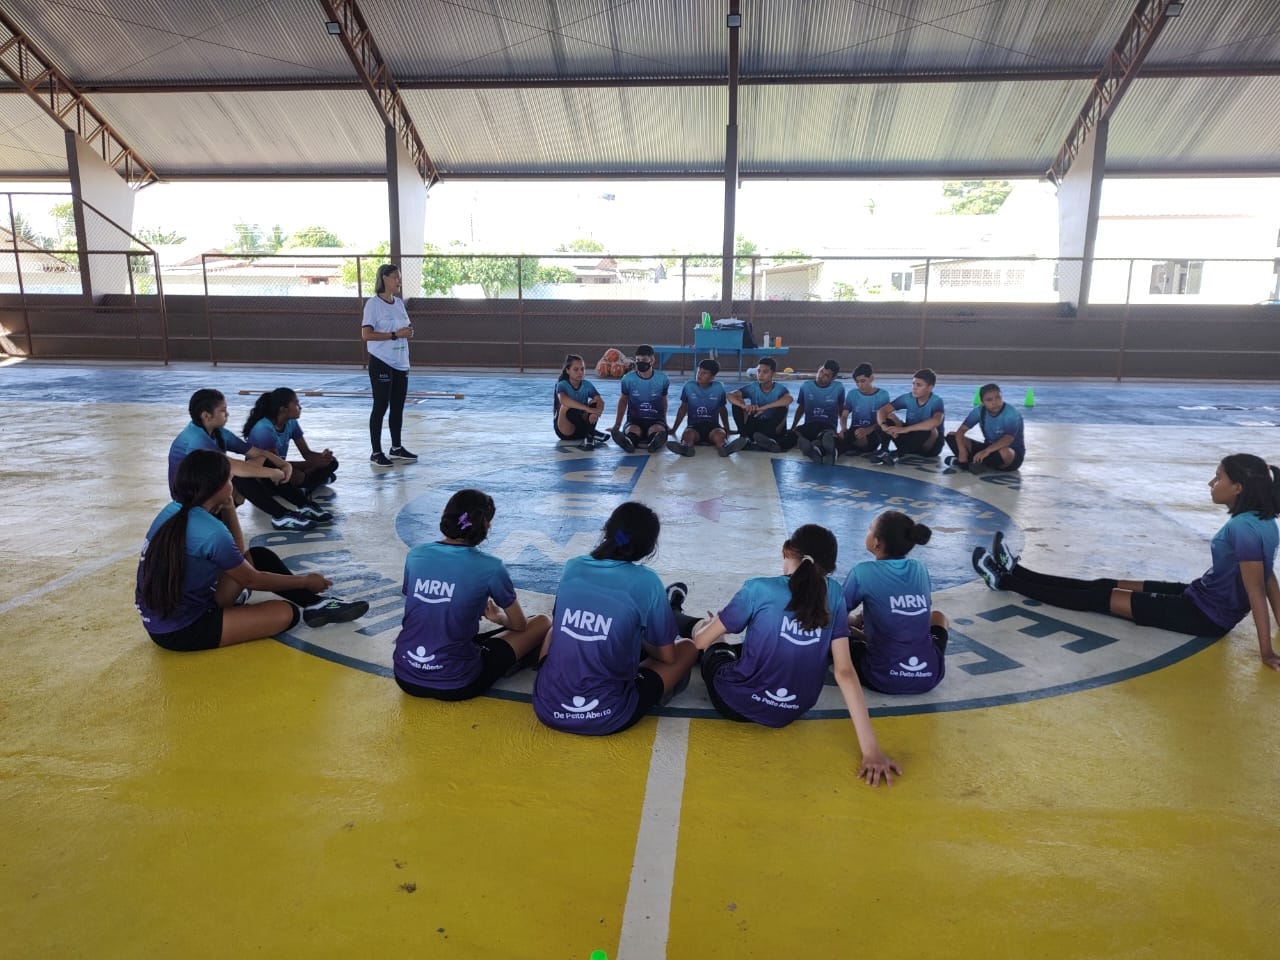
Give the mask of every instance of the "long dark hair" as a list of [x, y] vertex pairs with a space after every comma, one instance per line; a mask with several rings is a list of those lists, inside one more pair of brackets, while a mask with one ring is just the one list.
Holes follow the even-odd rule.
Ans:
[[461, 540], [475, 547], [485, 539], [496, 510], [495, 503], [491, 496], [477, 489], [463, 489], [454, 493], [446, 504], [439, 523], [440, 531], [449, 539]]
[[1222, 458], [1221, 465], [1225, 474], [1232, 482], [1240, 484], [1242, 489], [1230, 511], [1232, 516], [1245, 512], [1256, 512], [1262, 520], [1274, 519], [1280, 512], [1280, 468], [1270, 466], [1258, 456], [1239, 453]]
[[392, 273], [399, 273], [400, 269], [398, 265], [393, 263], [387, 263], [380, 265], [376, 273], [374, 294], [381, 294], [385, 292], [385, 278]]
[[244, 424], [242, 435], [247, 439], [252, 429], [260, 419], [266, 418], [274, 424], [279, 411], [293, 402], [298, 398], [295, 391], [286, 387], [280, 387], [262, 394], [256, 401]]
[[230, 463], [225, 455], [209, 450], [197, 450], [188, 454], [179, 464], [174, 485], [174, 496], [180, 507], [179, 511], [167, 519], [143, 547], [141, 594], [147, 607], [167, 617], [176, 609], [182, 596], [185, 572], [188, 519], [191, 509], [204, 503], [225, 485], [230, 475]]
[[831, 620], [828, 599], [827, 577], [834, 571], [837, 558], [838, 544], [833, 532], [817, 524], [806, 524], [796, 529], [783, 546], [785, 551], [799, 559], [799, 564], [790, 576], [788, 583], [792, 598], [786, 609], [795, 613], [800, 626], [807, 631], [827, 626]]
[[884, 543], [885, 551], [889, 558], [896, 559], [905, 557], [914, 546], [928, 543], [932, 534], [931, 528], [898, 511], [886, 511], [878, 516], [874, 522], [874, 535]]
[[557, 382], [565, 381], [569, 381], [569, 368], [574, 361], [583, 362], [585, 367], [585, 363], [582, 356], [577, 354], [566, 354], [562, 370], [558, 378]]
[[591, 553], [592, 558], [599, 560], [619, 560], [633, 562], [645, 559], [656, 551], [660, 528], [660, 521], [656, 513], [645, 504], [635, 501], [627, 501], [615, 508], [603, 527], [601, 540]]
[[189, 414], [191, 421], [203, 428], [201, 414], [212, 414], [219, 405], [225, 402], [225, 397], [220, 391], [210, 388], [202, 388], [194, 392], [189, 401]]

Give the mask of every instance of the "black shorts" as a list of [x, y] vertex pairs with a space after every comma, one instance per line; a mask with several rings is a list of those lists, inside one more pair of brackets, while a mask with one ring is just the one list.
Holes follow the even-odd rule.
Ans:
[[480, 674], [469, 684], [461, 688], [443, 689], [427, 687], [409, 683], [396, 676], [396, 682], [404, 692], [413, 696], [448, 701], [460, 701], [470, 699], [487, 692], [517, 661], [517, 656], [511, 646], [500, 637], [478, 636], [472, 640], [481, 648], [482, 662]]
[[638, 696], [636, 708], [632, 716], [620, 727], [616, 729], [614, 733], [621, 732], [628, 729], [637, 723], [662, 701], [665, 692], [665, 688], [661, 676], [650, 668], [640, 667], [635, 678], [635, 684]]
[[739, 713], [725, 703], [716, 688], [715, 679], [718, 672], [731, 664], [736, 663], [740, 656], [741, 645], [718, 642], [708, 647], [703, 653], [701, 663], [701, 672], [708, 695], [717, 712], [728, 719], [738, 722], [748, 723], [753, 721]]
[[178, 652], [190, 652], [218, 648], [221, 643], [223, 616], [223, 609], [215, 605], [194, 622], [178, 630], [166, 633], [148, 633], [154, 643], [165, 649]]
[[1233, 629], [1214, 623], [1186, 594], [1187, 585], [1183, 583], [1144, 581], [1142, 591], [1131, 593], [1130, 600], [1134, 623], [1189, 635], [1221, 637]]
[[713, 422], [704, 422], [696, 423], [690, 422], [685, 429], [694, 431], [699, 438], [694, 442], [697, 444], [711, 444], [710, 434], [717, 429], [724, 430], [720, 424]]
[[632, 426], [638, 430], [641, 437], [647, 437], [651, 429], [655, 426], [662, 427], [663, 431], [666, 432], [666, 423], [662, 420], [640, 420], [628, 420], [624, 426], [624, 432], [629, 431]]

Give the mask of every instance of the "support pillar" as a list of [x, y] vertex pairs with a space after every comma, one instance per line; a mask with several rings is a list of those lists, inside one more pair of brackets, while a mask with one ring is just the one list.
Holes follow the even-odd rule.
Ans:
[[129, 259], [125, 252], [130, 250], [135, 196], [128, 184], [85, 140], [72, 131], [65, 131], [65, 140], [76, 227], [82, 287], [86, 295], [96, 300], [107, 294], [126, 294], [130, 292]]
[[731, 0], [727, 22], [728, 36], [728, 110], [724, 173], [725, 196], [724, 203], [724, 227], [722, 249], [722, 316], [730, 316], [733, 310], [736, 242], [736, 194], [739, 176], [738, 98], [739, 88], [739, 40], [741, 17], [739, 0]]
[[1095, 248], [1102, 181], [1105, 170], [1109, 120], [1101, 120], [1088, 134], [1074, 161], [1057, 185], [1059, 216], [1059, 257], [1075, 259], [1064, 260], [1059, 266], [1059, 301], [1073, 305], [1083, 314], [1088, 306]]
[[405, 300], [421, 295], [422, 283], [423, 254], [425, 241], [425, 206], [428, 194], [428, 188], [413, 158], [394, 129], [388, 126], [386, 130], [386, 144], [391, 260], [401, 266], [402, 296]]

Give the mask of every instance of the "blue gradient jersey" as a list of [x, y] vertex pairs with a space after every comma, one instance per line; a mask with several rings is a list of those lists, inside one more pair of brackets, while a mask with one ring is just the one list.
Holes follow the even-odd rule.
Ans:
[[848, 637], [847, 610], [838, 582], [826, 577], [830, 622], [824, 627], [806, 630], [795, 621], [794, 614], [786, 609], [792, 600], [787, 576], [749, 579], [718, 615], [729, 633], [745, 632], [740, 659], [716, 672], [715, 688], [725, 704], [746, 718], [770, 727], [783, 727], [804, 714], [816, 702], [824, 684], [832, 638]]
[[168, 477], [171, 496], [176, 496], [174, 489], [178, 467], [187, 454], [196, 450], [211, 450], [222, 453], [231, 452], [244, 455], [251, 449], [251, 445], [225, 428], [220, 428], [212, 435], [195, 422], [190, 422], [176, 438], [171, 445], [168, 457]]
[[273, 421], [265, 416], [257, 421], [249, 432], [247, 440], [252, 446], [262, 450], [272, 451], [283, 460], [287, 458], [291, 441], [304, 437], [303, 431], [297, 419], [289, 419], [282, 430], [277, 430]]
[[790, 395], [787, 387], [782, 383], [775, 381], [769, 390], [765, 391], [757, 381], [749, 381], [738, 390], [743, 398], [754, 405], [759, 406], [777, 401], [783, 397]]
[[985, 442], [989, 444], [997, 441], [1008, 434], [1013, 436], [1010, 447], [1016, 454], [1025, 454], [1024, 426], [1021, 414], [1011, 404], [1005, 403], [998, 414], [989, 414], [982, 405], [975, 406], [965, 418], [963, 422], [964, 427], [971, 428], [978, 424], [980, 428]]
[[945, 666], [930, 636], [931, 582], [926, 566], [918, 560], [907, 558], [865, 561], [854, 565], [844, 584], [844, 598], [850, 612], [862, 605], [868, 648], [862, 681], [872, 689], [891, 694], [922, 693], [935, 687], [943, 678]]
[[478, 678], [483, 666], [480, 647], [472, 641], [489, 598], [504, 609], [517, 600], [512, 581], [502, 561], [474, 547], [436, 542], [416, 546], [406, 556], [402, 592], [406, 598], [402, 627], [396, 639], [393, 660], [394, 676], [410, 684], [437, 689], [460, 689]]
[[600, 395], [594, 386], [589, 380], [583, 379], [579, 387], [575, 390], [567, 379], [558, 380], [555, 388], [553, 414], [557, 415], [561, 406], [561, 396], [563, 395], [584, 405], [589, 405], [592, 399]]
[[[911, 426], [929, 419], [936, 415], [944, 415], [944, 404], [942, 398], [936, 393], [932, 393], [928, 399], [922, 404], [918, 403], [915, 397], [907, 393], [895, 399], [892, 403], [894, 409], [903, 411], [902, 420], [905, 426]], [[939, 422], [936, 431], [939, 437], [944, 437], [944, 420]]]
[[855, 388], [845, 393], [844, 408], [849, 412], [848, 429], [863, 427], [878, 425], [877, 413], [884, 405], [890, 403], [891, 399], [887, 390], [880, 388], [868, 396]]
[[838, 428], [840, 411], [845, 397], [845, 386], [834, 380], [825, 387], [821, 387], [814, 381], [806, 381], [799, 389], [799, 403], [804, 409], [804, 423], [817, 424], [832, 430]]
[[681, 395], [681, 402], [685, 405], [689, 424], [720, 424], [721, 414], [727, 403], [727, 394], [723, 385], [717, 381], [713, 381], [708, 387], [704, 388], [698, 385], [696, 381], [689, 381], [684, 384]]
[[636, 371], [630, 371], [623, 376], [620, 385], [621, 395], [627, 398], [628, 403], [626, 417], [627, 423], [665, 420], [666, 404], [670, 383], [669, 377], [660, 371], [653, 371], [650, 378], [641, 377]]
[[1264, 520], [1254, 511], [1233, 515], [1215, 535], [1211, 543], [1212, 565], [1204, 574], [1189, 585], [1185, 595], [1226, 633], [1250, 613], [1249, 601], [1240, 572], [1240, 563], [1254, 561], [1263, 563], [1264, 582], [1272, 575], [1280, 536], [1275, 520]]
[[677, 625], [662, 582], [653, 570], [633, 563], [580, 556], [565, 563], [555, 601], [552, 643], [546, 659], [536, 675], [532, 700], [538, 719], [552, 728], [580, 734], [606, 735], [629, 722], [639, 702], [635, 682], [643, 652], [641, 642], [663, 647], [676, 641]]
[[146, 630], [154, 634], [169, 633], [190, 625], [215, 606], [218, 580], [222, 573], [239, 567], [244, 558], [227, 526], [200, 507], [192, 507], [187, 520], [186, 555], [181, 599], [175, 609], [167, 615], [146, 606], [142, 594], [142, 571], [147, 549], [158, 529], [181, 509], [177, 502], [165, 506], [153, 521], [143, 544], [137, 571], [135, 601]]

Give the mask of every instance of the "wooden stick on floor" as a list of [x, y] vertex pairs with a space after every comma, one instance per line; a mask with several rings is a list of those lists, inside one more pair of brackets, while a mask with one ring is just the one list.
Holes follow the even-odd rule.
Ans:
[[[312, 390], [297, 390], [298, 395], [309, 397], [336, 396], [371, 397], [371, 391], [334, 391]], [[465, 399], [465, 394], [436, 391], [411, 391], [406, 396], [433, 399]], [[242, 389], [238, 391], [238, 395], [259, 395], [265, 391]]]

